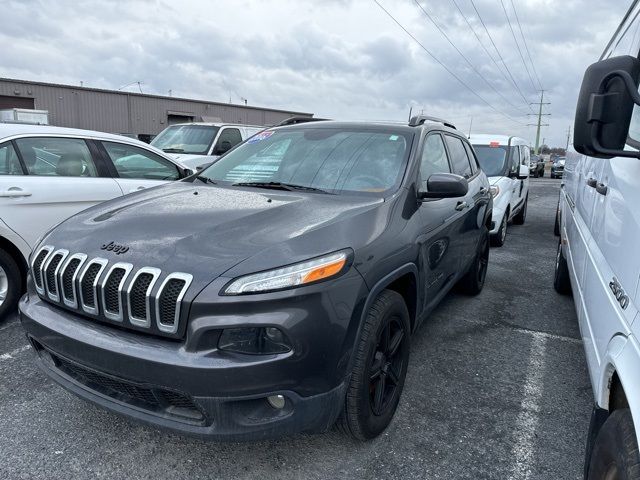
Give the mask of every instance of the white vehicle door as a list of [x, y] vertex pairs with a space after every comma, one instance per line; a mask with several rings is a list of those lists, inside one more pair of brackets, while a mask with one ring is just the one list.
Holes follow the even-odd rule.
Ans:
[[0, 143], [0, 164], [4, 158], [4, 164], [0, 176], [0, 218], [33, 248], [37, 239], [49, 229], [67, 218], [93, 205], [123, 195], [113, 178], [108, 177], [103, 165], [93, 157], [86, 140], [79, 138], [57, 137], [28, 137]]
[[125, 195], [131, 193], [181, 178], [181, 174], [178, 166], [155, 153], [137, 146], [111, 141], [99, 141], [99, 146], [103, 148], [114, 174], [115, 180]]
[[510, 166], [508, 176], [509, 183], [511, 191], [509, 196], [510, 200], [509, 204], [510, 206], [510, 217], [512, 217], [514, 210], [519, 203], [521, 185], [521, 181], [517, 178], [519, 170], [520, 160], [520, 150], [518, 146], [509, 146], [510, 154]]

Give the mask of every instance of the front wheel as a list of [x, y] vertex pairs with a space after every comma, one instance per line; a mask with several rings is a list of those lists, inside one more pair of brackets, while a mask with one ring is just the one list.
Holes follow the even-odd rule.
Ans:
[[399, 293], [391, 290], [384, 290], [375, 300], [369, 310], [360, 334], [356, 348], [354, 365], [347, 389], [344, 407], [337, 424], [338, 429], [360, 441], [374, 438], [384, 431], [391, 421], [398, 405], [403, 388], [408, 365], [409, 355], [410, 322], [408, 310], [403, 298]]
[[601, 428], [595, 441], [588, 470], [588, 480], [640, 480], [640, 456], [631, 413], [628, 407], [613, 411]]
[[492, 246], [497, 247], [502, 247], [506, 239], [507, 228], [507, 224], [508, 210], [504, 215], [499, 228], [495, 235], [491, 235], [490, 242]]
[[14, 258], [5, 251], [0, 248], [0, 322], [4, 320], [16, 310], [22, 291], [23, 280], [21, 272]]

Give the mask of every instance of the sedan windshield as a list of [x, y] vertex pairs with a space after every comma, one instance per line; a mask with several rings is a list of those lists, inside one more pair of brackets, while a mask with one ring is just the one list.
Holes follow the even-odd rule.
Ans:
[[487, 176], [502, 176], [506, 166], [507, 155], [507, 151], [505, 147], [484, 145], [472, 145], [477, 155], [481, 168]]
[[336, 128], [290, 128], [278, 130], [266, 130], [256, 135], [201, 172], [200, 176], [218, 183], [227, 183], [246, 186], [252, 188], [274, 188], [322, 193], [349, 193], [369, 195], [380, 195], [399, 187], [405, 170], [413, 134], [380, 129]]
[[168, 153], [198, 154], [205, 155], [207, 154], [218, 131], [219, 127], [207, 125], [175, 125], [167, 128], [154, 138], [150, 144]]

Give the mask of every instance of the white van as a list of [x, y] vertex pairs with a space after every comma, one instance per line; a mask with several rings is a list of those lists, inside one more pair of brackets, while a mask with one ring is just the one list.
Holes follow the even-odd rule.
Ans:
[[211, 123], [197, 122], [199, 123], [186, 123], [172, 125], [166, 128], [152, 140], [151, 145], [162, 150], [177, 160], [182, 164], [194, 170], [217, 159], [236, 145], [264, 129], [266, 127], [236, 124]]
[[640, 479], [640, 457], [637, 438], [640, 432], [640, 291], [640, 97], [637, 90], [640, 79], [640, 38], [637, 34], [640, 24], [640, 2], [635, 1], [599, 61], [588, 68], [585, 74], [577, 105], [574, 129], [574, 148], [581, 154], [567, 155], [559, 206], [559, 241], [557, 253], [554, 286], [559, 293], [569, 293], [572, 289], [594, 395], [594, 405], [585, 460], [585, 479]]
[[530, 148], [526, 140], [517, 137], [502, 135], [491, 135], [479, 134], [470, 136], [470, 142], [473, 146], [482, 169], [487, 176], [491, 185], [491, 191], [493, 198], [493, 214], [491, 228], [491, 245], [496, 246], [502, 246], [505, 242], [508, 222], [513, 219], [513, 223], [521, 225], [525, 222], [527, 208], [530, 166]]

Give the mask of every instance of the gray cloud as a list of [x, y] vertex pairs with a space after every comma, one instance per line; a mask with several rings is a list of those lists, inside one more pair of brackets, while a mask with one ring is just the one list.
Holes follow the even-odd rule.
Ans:
[[[454, 50], [411, 0], [380, 0], [388, 10], [432, 52], [501, 114], [486, 105], [438, 65], [370, 0], [275, 0], [267, 3], [256, 0], [215, 1], [191, 0], [177, 2], [140, 0], [103, 2], [92, 0], [5, 0], [2, 7], [3, 27], [0, 31], [2, 76], [55, 82], [78, 83], [112, 89], [140, 79], [146, 92], [165, 94], [171, 88], [175, 95], [239, 103], [244, 96], [252, 104], [314, 112], [322, 117], [405, 120], [410, 107], [452, 119], [466, 130], [473, 116], [474, 130], [499, 130], [534, 138], [528, 108], [511, 83], [489, 57], [450, 0], [420, 0], [422, 4], [482, 75], [499, 91], [498, 95]], [[567, 127], [571, 124], [578, 89], [585, 67], [597, 59], [628, 6], [628, 0], [591, 1], [514, 0], [538, 74], [551, 102], [550, 125], [543, 133], [551, 144], [563, 144]], [[531, 103], [538, 98], [520, 59], [501, 7], [496, 0], [474, 0], [521, 91]], [[455, 0], [495, 60], [496, 55], [469, 0]], [[510, 0], [504, 0], [513, 20]]]

